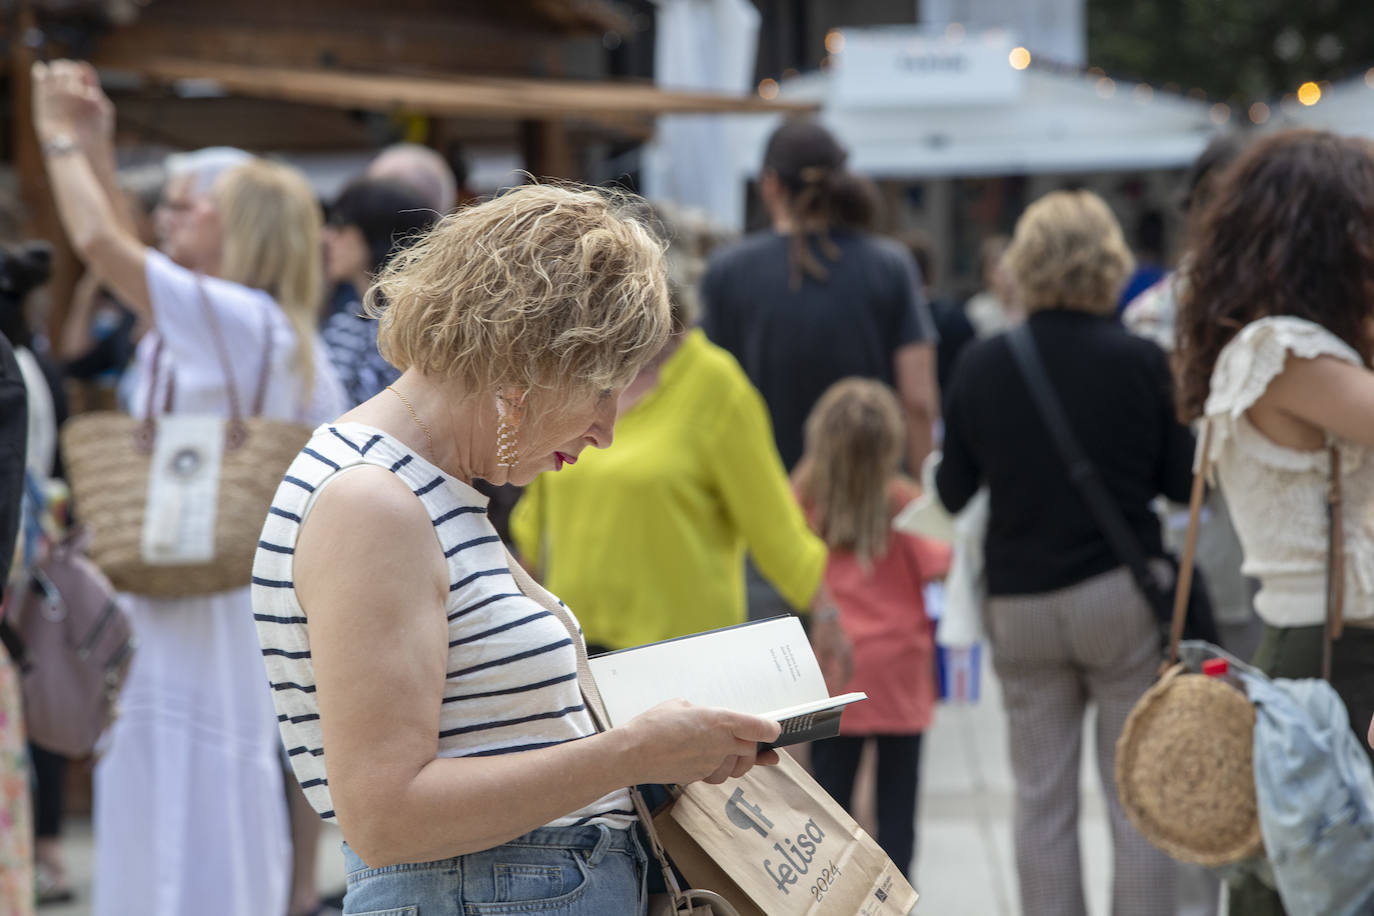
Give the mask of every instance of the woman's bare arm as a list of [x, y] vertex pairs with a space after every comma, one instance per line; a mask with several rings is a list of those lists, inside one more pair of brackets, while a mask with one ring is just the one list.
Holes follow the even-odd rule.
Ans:
[[1283, 370], [1247, 413], [1251, 422], [1272, 441], [1291, 448], [1315, 450], [1324, 447], [1327, 432], [1374, 449], [1374, 372], [1328, 355], [1310, 359], [1290, 355]]
[[295, 556], [295, 589], [307, 616], [332, 801], [346, 839], [369, 866], [435, 860], [493, 847], [587, 805], [618, 788], [641, 782], [687, 782], [741, 775], [755, 762], [755, 743], [777, 737], [778, 724], [748, 715], [671, 701], [609, 732], [540, 750], [487, 758], [436, 758], [440, 711], [448, 664], [447, 567], [424, 509], [400, 480], [383, 469], [368, 468], [341, 477], [321, 494], [298, 538]]
[[48, 177], [64, 230], [80, 258], [119, 294], [122, 301], [142, 317], [150, 316], [151, 309], [145, 271], [147, 250], [134, 232], [126, 204], [113, 189], [113, 157], [103, 124], [109, 104], [88, 66], [70, 61], [57, 61], [50, 65], [39, 63], [33, 66], [34, 127], [44, 150]]

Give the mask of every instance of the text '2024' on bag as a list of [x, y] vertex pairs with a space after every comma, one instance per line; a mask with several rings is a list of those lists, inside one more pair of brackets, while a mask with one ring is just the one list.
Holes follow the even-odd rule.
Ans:
[[[696, 783], [673, 791], [674, 801], [653, 815], [639, 790], [630, 791], [650, 846], [663, 871], [667, 893], [650, 897], [648, 916], [911, 916], [918, 898], [903, 873], [864, 830], [786, 752], [779, 752], [779, 766], [758, 768], [718, 786]], [[599, 729], [607, 729], [609, 721], [588, 663], [584, 644], [569, 611], [530, 577], [512, 556], [506, 555], [519, 589], [567, 626], [578, 656], [578, 680], [587, 706]], [[677, 880], [674, 865], [693, 886], [683, 890]]]
[[90, 555], [119, 590], [156, 597], [206, 595], [249, 585], [256, 544], [274, 494], [288, 466], [312, 435], [308, 425], [261, 418], [272, 357], [271, 317], [264, 313], [264, 346], [251, 415], [244, 416], [219, 321], [201, 283], [200, 298], [217, 349], [230, 404], [230, 417], [172, 414], [175, 376], [168, 381], [162, 415], [154, 415], [161, 341], [154, 355], [145, 419], [140, 420], [119, 412], [98, 412], [76, 416], [63, 427], [62, 438], [66, 468], [76, 510], [92, 532]]

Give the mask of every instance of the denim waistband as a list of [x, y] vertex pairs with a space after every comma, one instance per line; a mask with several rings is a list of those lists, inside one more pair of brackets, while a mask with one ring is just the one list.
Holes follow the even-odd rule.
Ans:
[[[594, 865], [610, 852], [623, 851], [638, 855], [643, 855], [635, 829], [618, 829], [603, 825], [581, 825], [582, 826], [546, 827], [540, 828], [499, 845], [508, 846], [541, 847], [583, 849], [588, 851], [588, 863]], [[342, 843], [347, 871], [351, 873], [368, 868], [346, 842]], [[465, 856], [458, 856], [423, 864], [435, 867], [447, 863], [457, 864]]]
[[636, 851], [639, 847], [635, 831], [631, 829], [618, 829], [603, 825], [584, 825], [564, 827], [542, 827], [500, 845], [507, 846], [540, 846], [587, 849], [592, 851], [592, 860], [598, 859], [601, 854], [612, 851]]

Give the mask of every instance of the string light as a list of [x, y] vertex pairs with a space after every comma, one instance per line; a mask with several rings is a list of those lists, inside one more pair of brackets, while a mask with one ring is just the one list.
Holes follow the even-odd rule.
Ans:
[[1205, 101], [1206, 97], [1206, 91], [1199, 87], [1194, 87], [1188, 91], [1188, 96], [1199, 101]]
[[1132, 91], [1132, 96], [1137, 102], [1144, 103], [1148, 103], [1153, 99], [1154, 91], [1153, 87], [1145, 83], [1141, 83], [1136, 85]]
[[1230, 120], [1231, 114], [1230, 106], [1220, 102], [1213, 105], [1210, 110], [1209, 115], [1212, 122], [1219, 126], [1224, 124]]
[[1250, 119], [1253, 123], [1258, 125], [1266, 123], [1270, 117], [1271, 111], [1268, 105], [1262, 102], [1255, 102], [1250, 106], [1248, 114]]
[[770, 78], [766, 78], [760, 82], [757, 89], [757, 93], [762, 99], [770, 101], [778, 97], [779, 92], [779, 85], [777, 81]]
[[1018, 46], [1011, 51], [1009, 55], [1009, 62], [1012, 68], [1019, 70], [1024, 70], [1028, 68], [1031, 62], [1031, 54], [1026, 48]]
[[1099, 96], [1105, 99], [1110, 98], [1115, 94], [1116, 88], [1115, 82], [1110, 78], [1104, 76], [1097, 81], [1096, 87], [1096, 91]]
[[783, 79], [789, 79], [797, 77], [800, 75], [800, 71], [795, 68], [788, 68], [783, 70], [781, 75]]
[[843, 33], [835, 28], [826, 33], [824, 44], [828, 54], [835, 55], [842, 53], [845, 45], [845, 39]]
[[1374, 89], [1374, 67], [1371, 67], [1366, 73], [1364, 79], [1366, 84], [1369, 88]]
[[1105, 72], [1102, 68], [1094, 66], [1087, 70], [1087, 75], [1093, 77], [1102, 78], [1106, 76]]
[[1302, 84], [1297, 91], [1297, 99], [1302, 105], [1310, 107], [1316, 105], [1320, 100], [1322, 96], [1322, 89], [1317, 83], [1309, 81]]

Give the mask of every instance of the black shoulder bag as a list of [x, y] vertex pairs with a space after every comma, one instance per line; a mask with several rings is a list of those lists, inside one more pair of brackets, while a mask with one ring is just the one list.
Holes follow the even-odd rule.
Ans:
[[[1126, 565], [1162, 627], [1167, 627], [1172, 619], [1173, 599], [1150, 569], [1144, 552], [1118, 506], [1107, 490], [1097, 469], [1083, 452], [1049, 380], [1027, 323], [1023, 322], [1006, 334], [1009, 346], [1042, 418], [1073, 482], [1097, 525], [1119, 560]], [[1183, 638], [1219, 642], [1210, 599], [1201, 577], [1195, 571], [1184, 624]], [[1169, 591], [1178, 585], [1178, 563], [1173, 557], [1167, 557], [1176, 572]]]

